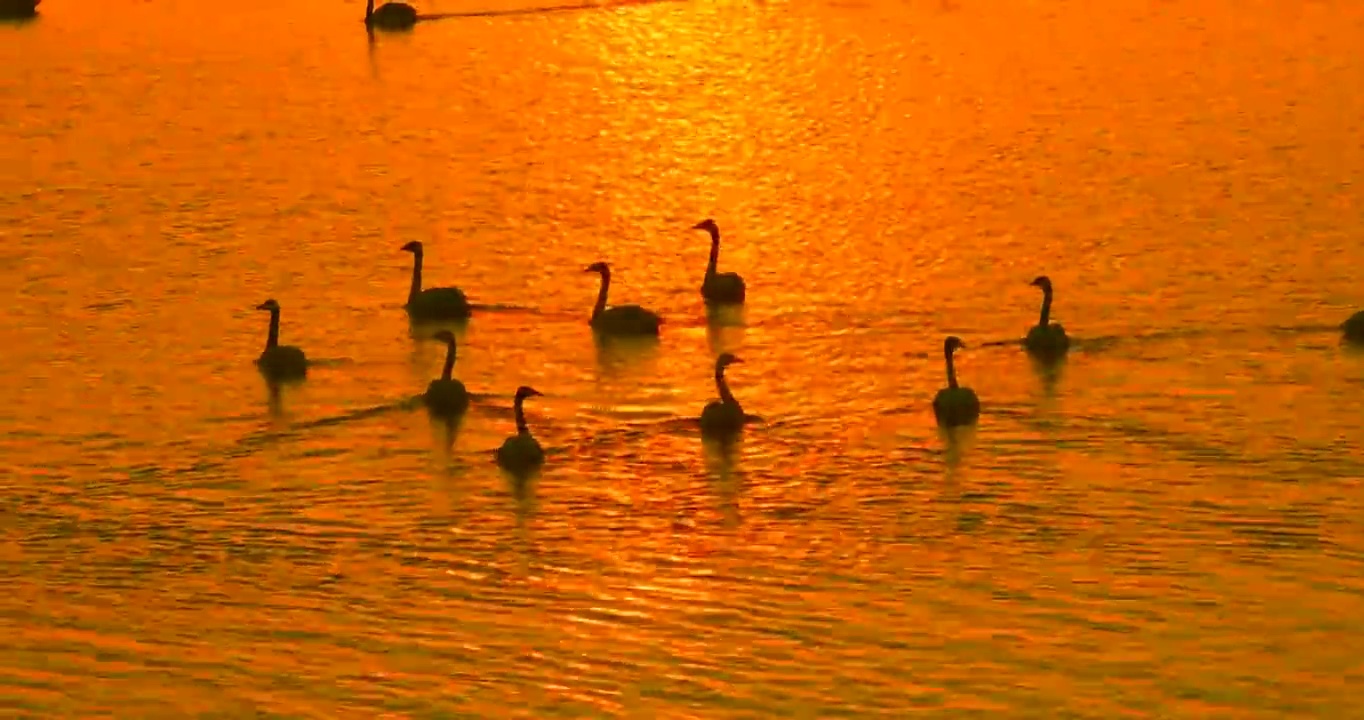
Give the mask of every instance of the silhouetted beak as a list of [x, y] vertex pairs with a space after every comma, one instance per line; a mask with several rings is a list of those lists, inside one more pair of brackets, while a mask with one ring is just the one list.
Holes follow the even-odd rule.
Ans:
[[706, 229], [708, 224], [704, 221], [702, 221], [694, 225], [692, 229]]
[[531, 390], [528, 394], [528, 396], [543, 396], [543, 393], [533, 389], [531, 389]]
[[734, 357], [730, 362], [730, 364], [742, 364], [743, 361], [739, 358], [738, 357]]
[[270, 305], [262, 303], [262, 304], [257, 305], [255, 309], [260, 310], [266, 310], [270, 309]]

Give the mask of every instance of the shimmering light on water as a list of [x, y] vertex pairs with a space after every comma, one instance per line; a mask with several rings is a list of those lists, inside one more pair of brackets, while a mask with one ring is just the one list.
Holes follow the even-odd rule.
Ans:
[[[13, 294], [0, 327], [0, 484], [3, 488], [0, 708], [33, 715], [434, 716], [814, 717], [999, 712], [1012, 716], [1349, 716], [1364, 669], [1362, 354], [1340, 347], [1334, 326], [1362, 306], [1364, 7], [1356, 3], [1194, 2], [659, 2], [593, 10], [450, 17], [399, 35], [364, 36], [359, 1], [244, 2], [45, 0], [39, 20], [0, 26], [0, 276]], [[479, 397], [453, 435], [411, 401], [438, 372], [444, 348], [403, 316], [412, 238], [426, 242], [427, 284], [459, 284], [483, 309], [462, 333], [457, 375]], [[594, 343], [585, 323], [597, 286], [583, 267], [599, 259], [613, 264], [612, 302], [645, 304], [667, 319], [657, 344]], [[745, 408], [764, 418], [729, 455], [700, 442], [693, 419], [712, 396], [711, 360], [726, 349], [745, 359], [729, 375]], [[551, 453], [544, 476], [518, 499], [490, 461], [511, 426], [511, 393], [522, 383], [546, 392], [528, 405], [532, 428]], [[985, 402], [979, 429], [944, 438], [928, 406], [943, 381], [940, 347], [949, 332], [967, 339], [958, 370]], [[264, 299], [283, 305], [283, 336], [316, 361], [307, 381], [272, 401], [251, 363], [265, 337]], [[1063, 368], [1043, 373], [1012, 344], [1035, 319], [1039, 273], [1056, 281], [1056, 315], [1078, 342]], [[709, 318], [697, 294], [709, 244], [691, 225], [714, 216], [726, 238], [720, 264], [748, 280], [747, 308]], [[526, 2], [429, 0], [424, 13], [527, 10]]]

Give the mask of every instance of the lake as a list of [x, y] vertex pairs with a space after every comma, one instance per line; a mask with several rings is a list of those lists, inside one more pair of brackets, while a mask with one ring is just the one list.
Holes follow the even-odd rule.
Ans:
[[[939, 0], [681, 1], [557, 8], [521, 0], [424, 0], [418, 9], [441, 16], [404, 33], [366, 34], [359, 0], [249, 2], [44, 0], [38, 19], [0, 25], [0, 277], [11, 298], [0, 326], [0, 578], [0, 713], [26, 717], [1042, 717], [1349, 717], [1364, 677], [1364, 352], [1342, 345], [1337, 325], [1364, 305], [1364, 3]], [[425, 243], [425, 282], [463, 287], [477, 308], [459, 336], [457, 374], [476, 397], [458, 427], [431, 420], [417, 398], [440, 369], [446, 348], [404, 314], [413, 239]], [[665, 318], [658, 342], [597, 342], [586, 322], [598, 289], [592, 262], [610, 262], [612, 304], [641, 303]], [[520, 384], [543, 391], [525, 410], [549, 458], [534, 483], [510, 484], [494, 464]], [[755, 420], [729, 448], [702, 441], [695, 418], [714, 395], [713, 362], [721, 351], [739, 355], [728, 382]], [[941, 433], [931, 411], [948, 334], [964, 339], [956, 370], [984, 407], [976, 428]], [[272, 395], [253, 364], [266, 338], [265, 299], [282, 305], [282, 338], [312, 358], [307, 380]], [[1058, 368], [1032, 363], [1017, 342], [1036, 321], [1044, 273], [1074, 346]], [[694, 224], [714, 217], [724, 237], [719, 267], [745, 276], [746, 306], [708, 314], [699, 292], [710, 241]]]

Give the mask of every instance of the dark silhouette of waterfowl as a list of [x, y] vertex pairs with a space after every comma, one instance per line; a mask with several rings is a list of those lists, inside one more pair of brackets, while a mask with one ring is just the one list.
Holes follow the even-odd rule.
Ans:
[[638, 305], [625, 305], [607, 308], [607, 300], [611, 277], [610, 270], [606, 262], [596, 262], [586, 268], [584, 272], [595, 272], [600, 274], [601, 282], [598, 296], [589, 323], [594, 330], [605, 335], [620, 336], [658, 335], [662, 320], [657, 314]]
[[403, 30], [412, 28], [418, 21], [419, 17], [414, 7], [406, 3], [400, 2], [387, 2], [376, 9], [374, 0], [367, 0], [365, 16], [365, 23], [367, 28], [385, 30]]
[[518, 475], [527, 473], [538, 468], [544, 462], [544, 453], [538, 441], [531, 435], [525, 418], [523, 405], [526, 398], [543, 395], [529, 386], [520, 386], [516, 392], [514, 402], [514, 413], [517, 430], [517, 434], [506, 439], [497, 451], [497, 463], [505, 470]]
[[453, 333], [446, 329], [433, 334], [433, 339], [444, 341], [447, 346], [447, 353], [440, 378], [431, 381], [423, 397], [424, 403], [433, 414], [446, 417], [456, 417], [461, 415], [467, 410], [470, 401], [465, 387], [461, 381], [452, 377], [452, 373], [456, 358], [456, 339]]
[[938, 423], [943, 426], [948, 427], [973, 424], [978, 418], [980, 410], [980, 403], [975, 393], [971, 388], [958, 385], [954, 366], [953, 353], [958, 349], [964, 349], [966, 345], [956, 336], [949, 336], [944, 343], [944, 350], [948, 387], [941, 389], [936, 395], [933, 402], [933, 410]]
[[1038, 324], [1030, 329], [1025, 339], [1025, 348], [1034, 355], [1042, 359], [1056, 359], [1065, 354], [1069, 346], [1069, 339], [1062, 324], [1050, 322], [1050, 312], [1053, 299], [1053, 289], [1050, 279], [1046, 276], [1039, 276], [1029, 284], [1040, 288], [1044, 294]]
[[37, 7], [42, 0], [0, 0], [0, 19], [23, 19], [35, 17], [37, 13]]
[[704, 408], [700, 418], [702, 434], [710, 436], [729, 436], [735, 434], [741, 430], [745, 421], [745, 414], [740, 404], [731, 393], [724, 375], [726, 367], [742, 362], [739, 358], [727, 352], [720, 355], [715, 362], [714, 376], [719, 399], [708, 403]]
[[423, 289], [422, 282], [424, 247], [420, 241], [413, 241], [404, 245], [401, 250], [413, 253], [414, 261], [409, 295], [405, 308], [412, 319], [420, 321], [453, 320], [467, 319], [472, 313], [471, 307], [463, 291], [456, 287], [438, 287]]
[[256, 361], [257, 366], [266, 377], [272, 380], [288, 380], [306, 377], [308, 362], [303, 351], [297, 347], [279, 344], [280, 306], [275, 299], [269, 299], [255, 308], [259, 310], [268, 310], [270, 314], [269, 330], [265, 347]]
[[1356, 343], [1364, 343], [1364, 311], [1358, 311], [1339, 326], [1344, 337], [1348, 341]]
[[708, 303], [727, 304], [741, 304], [745, 301], [746, 293], [745, 284], [741, 276], [734, 272], [717, 272], [720, 244], [720, 233], [714, 219], [705, 219], [692, 228], [709, 232], [711, 240], [711, 246], [708, 264], [701, 289], [702, 296]]

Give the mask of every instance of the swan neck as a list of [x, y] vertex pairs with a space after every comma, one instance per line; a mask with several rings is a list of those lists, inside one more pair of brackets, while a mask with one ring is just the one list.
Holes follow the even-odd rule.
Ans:
[[453, 340], [447, 343], [447, 353], [441, 375], [442, 380], [450, 381], [452, 377], [452, 373], [456, 358], [456, 344]]
[[708, 278], [714, 276], [717, 272], [720, 247], [720, 238], [718, 232], [711, 232], [711, 246], [706, 274]]
[[371, 21], [373, 16], [374, 8], [374, 0], [367, 0], [365, 16], [365, 20], [367, 23]]
[[715, 378], [718, 395], [723, 403], [738, 405], [737, 401], [729, 389], [726, 378], [724, 376], [724, 370], [723, 366], [718, 366], [715, 371]]
[[1042, 327], [1048, 327], [1050, 314], [1053, 297], [1053, 290], [1046, 286], [1043, 290], [1043, 300], [1040, 313], [1039, 325]]
[[267, 350], [277, 347], [279, 340], [280, 312], [277, 308], [270, 311], [270, 320], [266, 346]]
[[945, 353], [946, 370], [948, 385], [949, 388], [954, 389], [958, 388], [958, 384], [954, 365], [953, 350], [949, 348]]
[[592, 320], [596, 320], [606, 308], [607, 301], [610, 282], [610, 275], [609, 271], [601, 271], [601, 281], [598, 296], [592, 312]]
[[408, 301], [410, 303], [415, 302], [422, 290], [422, 277], [423, 253], [419, 250], [413, 253], [414, 262]]
[[518, 435], [528, 435], [529, 431], [524, 412], [523, 406], [525, 397], [517, 396], [514, 402], [514, 414]]

